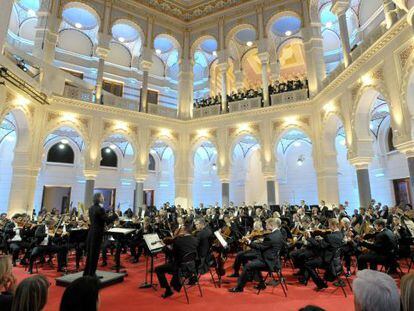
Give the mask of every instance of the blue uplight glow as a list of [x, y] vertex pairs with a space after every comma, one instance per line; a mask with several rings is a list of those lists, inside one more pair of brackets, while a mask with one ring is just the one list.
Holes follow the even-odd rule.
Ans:
[[281, 16], [272, 26], [272, 31], [275, 35], [284, 36], [285, 36], [288, 31], [292, 34], [293, 34], [297, 33], [300, 29], [301, 25], [301, 23], [300, 19], [294, 16]]
[[172, 42], [168, 38], [162, 37], [157, 37], [154, 41], [154, 48], [161, 51], [161, 53], [165, 53], [173, 49], [174, 46]]
[[112, 28], [112, 34], [114, 38], [120, 40], [118, 39], [123, 38], [125, 42], [132, 42], [138, 39], [138, 32], [136, 29], [129, 25], [125, 24], [115, 24]]
[[96, 17], [90, 12], [85, 9], [76, 7], [72, 7], [67, 9], [63, 11], [63, 18], [70, 24], [74, 26], [77, 24], [80, 24], [82, 29], [91, 29], [95, 28], [98, 24]]

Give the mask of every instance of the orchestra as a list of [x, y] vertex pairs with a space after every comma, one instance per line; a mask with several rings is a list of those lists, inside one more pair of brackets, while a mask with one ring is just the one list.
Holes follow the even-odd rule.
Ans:
[[[390, 208], [373, 203], [367, 208], [362, 208], [349, 215], [344, 205], [328, 207], [324, 204], [309, 206], [303, 202], [299, 205], [245, 206], [207, 207], [185, 210], [179, 206], [175, 207], [167, 203], [158, 210], [153, 207], [142, 207], [134, 213], [124, 213], [123, 218], [113, 209], [106, 211], [102, 206], [103, 197], [98, 195], [94, 199], [94, 204], [87, 213], [73, 209], [68, 215], [41, 211], [38, 215], [16, 214], [8, 218], [2, 214], [0, 225], [0, 246], [2, 252], [12, 254], [13, 264], [26, 266], [28, 273], [37, 273], [38, 264], [52, 264], [56, 257], [57, 271], [68, 273], [69, 254], [75, 251], [77, 271], [85, 261], [84, 274], [95, 275], [101, 251], [102, 265], [106, 265], [109, 250], [115, 247], [115, 241], [108, 232], [109, 227], [134, 229], [118, 246], [120, 251], [130, 252], [131, 263], [140, 264], [142, 255], [148, 256], [148, 247], [144, 238], [146, 234], [157, 234], [163, 245], [166, 263], [154, 267], [160, 286], [165, 289], [164, 298], [171, 296], [174, 290], [179, 291], [181, 287], [177, 273], [179, 265], [192, 253], [199, 274], [207, 273], [211, 268], [219, 275], [224, 277], [227, 267], [232, 266], [232, 272], [227, 275], [234, 283], [231, 292], [242, 292], [248, 282], [254, 280], [259, 282], [256, 288], [263, 290], [266, 286], [261, 276], [261, 271], [279, 271], [290, 262], [300, 284], [307, 285], [310, 279], [314, 282], [318, 291], [326, 288], [329, 280], [329, 266], [334, 258], [339, 255], [346, 276], [350, 276], [353, 262], [356, 269], [377, 269], [381, 265], [390, 273], [395, 273], [398, 268], [398, 261], [403, 258], [410, 258], [413, 231], [412, 212], [408, 206]], [[174, 277], [169, 284], [165, 274], [170, 274]], [[225, 240], [224, 246], [218, 236]], [[327, 270], [321, 275], [320, 270]]]

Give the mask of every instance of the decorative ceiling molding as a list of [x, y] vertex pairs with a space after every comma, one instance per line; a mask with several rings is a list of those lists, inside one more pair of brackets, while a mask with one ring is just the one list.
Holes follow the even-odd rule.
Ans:
[[212, 14], [216, 13], [220, 11], [246, 3], [256, 1], [254, 0], [216, 0], [194, 1], [172, 0], [133, 0], [136, 2], [149, 7], [157, 10], [163, 13], [173, 16], [180, 19], [184, 21], [191, 21]]

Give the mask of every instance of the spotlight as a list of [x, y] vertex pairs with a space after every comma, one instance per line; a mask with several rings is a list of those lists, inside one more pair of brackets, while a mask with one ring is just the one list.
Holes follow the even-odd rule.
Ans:
[[294, 146], [296, 147], [300, 147], [301, 146], [301, 142], [300, 141], [296, 141], [295, 143], [294, 141]]
[[61, 143], [58, 145], [59, 149], [63, 150], [64, 148], [65, 150], [65, 144]]
[[118, 41], [122, 43], [125, 42], [125, 38], [121, 37], [120, 38], [119, 36]]
[[163, 52], [159, 49], [156, 49], [155, 51], [157, 55], [159, 55]]
[[249, 47], [251, 47], [253, 44], [253, 42], [251, 41], [249, 41], [245, 44]]
[[112, 144], [109, 146], [110, 149], [115, 150], [116, 149], [116, 145]]
[[68, 139], [64, 139], [66, 138], [62, 139], [61, 142], [60, 140], [61, 144], [68, 144], [69, 143]]
[[302, 166], [304, 162], [305, 159], [303, 155], [299, 156], [299, 157], [297, 161], [297, 164], [298, 166]]
[[292, 31], [289, 30], [285, 32], [286, 37], [287, 36], [291, 36], [292, 35]]
[[75, 22], [75, 26], [77, 29], [81, 29], [82, 28], [82, 24], [78, 22], [76, 24]]
[[213, 56], [217, 56], [217, 51], [214, 51], [212, 52]]
[[217, 170], [217, 166], [215, 162], [212, 166], [212, 168], [215, 172]]
[[111, 154], [111, 149], [109, 148], [107, 148], [106, 147], [105, 152], [109, 154], [110, 152]]
[[30, 9], [27, 11], [27, 15], [30, 17], [35, 17], [36, 16], [36, 12], [32, 9]]
[[326, 28], [330, 29], [333, 25], [334, 24], [330, 21], [328, 21], [325, 26], [326, 26]]

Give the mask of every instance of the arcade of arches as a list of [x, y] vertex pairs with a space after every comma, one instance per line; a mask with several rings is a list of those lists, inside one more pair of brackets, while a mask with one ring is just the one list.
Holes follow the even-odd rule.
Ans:
[[350, 209], [367, 206], [372, 198], [386, 205], [414, 202], [414, 2], [406, 0], [335, 0], [237, 1], [216, 11], [203, 6], [180, 14], [176, 11], [159, 13], [139, 2], [127, 1], [3, 0], [0, 17], [0, 212], [14, 213], [53, 208], [62, 210], [70, 206], [89, 206], [94, 190], [104, 193], [107, 204], [134, 210], [143, 204], [160, 206], [167, 201], [187, 208], [212, 205], [227, 206], [232, 202], [236, 205], [299, 203], [302, 199], [311, 205], [323, 200], [329, 205], [347, 202]]

